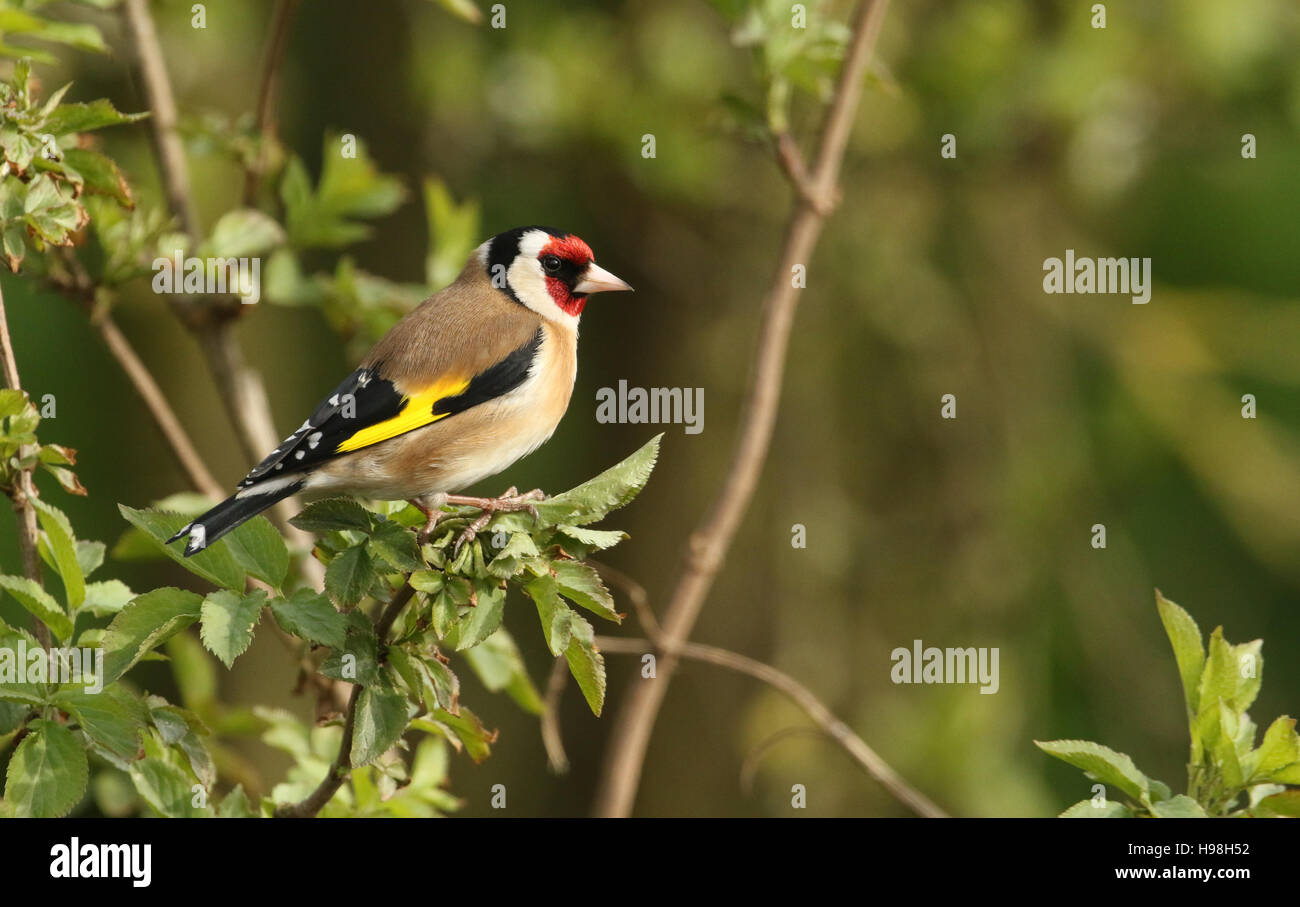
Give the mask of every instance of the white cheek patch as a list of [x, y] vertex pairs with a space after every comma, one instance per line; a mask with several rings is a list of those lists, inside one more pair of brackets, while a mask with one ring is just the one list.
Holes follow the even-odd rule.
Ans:
[[507, 278], [516, 296], [526, 306], [549, 320], [577, 321], [576, 316], [571, 315], [560, 308], [550, 294], [546, 278], [539, 261], [540, 252], [554, 239], [543, 230], [532, 230], [522, 236], [519, 242], [519, 252], [508, 271]]

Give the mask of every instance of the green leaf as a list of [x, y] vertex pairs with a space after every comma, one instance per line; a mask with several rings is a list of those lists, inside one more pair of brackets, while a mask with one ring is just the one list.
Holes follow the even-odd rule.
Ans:
[[278, 589], [284, 582], [288, 574], [290, 559], [286, 543], [279, 532], [264, 516], [256, 516], [239, 526], [218, 542], [225, 542], [237, 564], [250, 575]]
[[310, 503], [296, 516], [291, 519], [290, 523], [302, 531], [320, 534], [337, 530], [354, 530], [369, 533], [373, 515], [354, 500], [343, 498], [337, 498]]
[[91, 131], [109, 126], [135, 122], [146, 117], [147, 113], [127, 114], [119, 113], [107, 99], [99, 99], [89, 103], [72, 103], [62, 105], [52, 112], [43, 125], [43, 130], [55, 136]]
[[237, 785], [225, 796], [218, 807], [217, 814], [219, 818], [257, 818], [259, 814], [253, 809], [243, 788], [242, 783]]
[[0, 575], [0, 588], [4, 589], [30, 613], [44, 623], [58, 639], [67, 641], [71, 637], [74, 624], [55, 599], [39, 585], [30, 579], [5, 575]]
[[533, 714], [541, 714], [544, 708], [541, 696], [528, 673], [517, 645], [506, 629], [501, 628], [479, 645], [465, 652], [464, 657], [480, 680], [490, 692], [504, 691], [524, 710]]
[[478, 581], [476, 585], [476, 603], [458, 624], [459, 635], [454, 645], [457, 651], [467, 650], [478, 645], [497, 631], [503, 619], [506, 591], [496, 585], [494, 581]]
[[220, 539], [191, 557], [184, 557], [182, 541], [168, 546], [165, 541], [191, 521], [189, 517], [179, 514], [153, 510], [138, 510], [119, 504], [119, 510], [127, 521], [142, 531], [171, 559], [193, 573], [223, 588], [242, 593], [246, 580], [246, 573], [234, 557], [225, 539]]
[[441, 733], [442, 728], [430, 728], [431, 723], [441, 725], [452, 732], [451, 740], [459, 747], [463, 745], [467, 753], [475, 763], [482, 763], [490, 754], [490, 747], [497, 737], [496, 731], [488, 731], [479, 718], [468, 708], [461, 706], [458, 715], [454, 715], [444, 709], [437, 709], [432, 712], [433, 723], [423, 718], [413, 722], [412, 726], [428, 732]]
[[594, 630], [589, 622], [575, 614], [571, 621], [572, 636], [565, 653], [570, 670], [594, 715], [599, 716], [602, 710], [606, 689], [606, 679], [604, 659], [594, 645]]
[[141, 755], [140, 735], [147, 719], [147, 711], [143, 704], [119, 686], [114, 686], [97, 693], [72, 690], [60, 690], [54, 701], [57, 706], [70, 714], [81, 728], [94, 742], [126, 761], [133, 761]]
[[347, 618], [333, 606], [328, 597], [311, 589], [300, 589], [287, 599], [276, 599], [271, 602], [272, 613], [279, 625], [288, 633], [323, 645], [335, 648], [342, 646], [346, 640]]
[[19, 817], [57, 818], [65, 815], [82, 799], [88, 783], [88, 764], [85, 751], [73, 732], [53, 721], [37, 719], [27, 723], [28, 734], [18, 746], [9, 762], [6, 780], [5, 799]]
[[85, 598], [82, 609], [98, 617], [110, 616], [117, 613], [135, 597], [135, 593], [121, 581], [114, 579], [104, 581], [88, 583], [85, 588]]
[[1294, 762], [1300, 762], [1300, 737], [1295, 730], [1296, 720], [1284, 715], [1277, 718], [1266, 731], [1260, 746], [1256, 752], [1256, 761], [1255, 776], [1262, 778]]
[[77, 540], [76, 545], [77, 558], [84, 577], [88, 577], [92, 574], [103, 564], [106, 548], [104, 543], [95, 541]]
[[552, 655], [557, 657], [565, 652], [569, 646], [572, 625], [578, 618], [558, 596], [558, 587], [554, 577], [547, 575], [535, 579], [524, 585], [524, 590], [534, 602], [537, 608], [545, 638]]
[[1161, 818], [1207, 818], [1208, 816], [1201, 804], [1186, 795], [1179, 794], [1165, 800], [1154, 803], [1151, 807], [1151, 811], [1154, 816]]
[[548, 523], [580, 526], [600, 520], [610, 511], [624, 506], [632, 500], [646, 484], [657, 460], [662, 433], [657, 435], [626, 459], [579, 486], [537, 504], [538, 514]]
[[627, 533], [620, 530], [599, 530], [562, 524], [555, 527], [559, 533], [594, 550], [603, 550], [613, 547], [623, 540], [629, 537]]
[[1106, 799], [1102, 807], [1096, 807], [1091, 799], [1085, 799], [1074, 804], [1063, 812], [1059, 814], [1058, 818], [1129, 818], [1133, 816], [1133, 812], [1120, 801]]
[[146, 654], [200, 618], [203, 599], [195, 593], [169, 587], [164, 587], [140, 595], [113, 618], [103, 639], [105, 654], [105, 685], [113, 682], [133, 666]]
[[1040, 749], [1086, 772], [1092, 777], [1106, 785], [1116, 787], [1135, 800], [1147, 802], [1150, 792], [1150, 781], [1136, 766], [1130, 757], [1099, 744], [1080, 740], [1059, 740], [1055, 741], [1033, 741]]
[[131, 765], [130, 776], [139, 794], [151, 808], [162, 816], [176, 818], [212, 816], [211, 807], [195, 807], [194, 802], [193, 779], [179, 766], [151, 757]]
[[254, 629], [259, 620], [267, 598], [266, 591], [260, 590], [244, 596], [225, 590], [219, 590], [209, 594], [203, 601], [201, 608], [201, 639], [204, 645], [229, 668], [233, 666], [234, 660], [248, 648], [252, 641]]
[[343, 646], [336, 648], [320, 667], [320, 673], [331, 678], [367, 686], [375, 683], [379, 679], [378, 660], [378, 643], [373, 624], [360, 612], [354, 611], [344, 615], [347, 620], [346, 638]]
[[167, 654], [171, 660], [172, 673], [179, 691], [181, 701], [188, 709], [205, 709], [216, 701], [218, 682], [213, 661], [201, 643], [191, 635], [182, 633], [172, 636], [166, 643]]
[[35, 497], [31, 502], [36, 510], [40, 525], [48, 540], [58, 573], [63, 582], [70, 608], [74, 612], [83, 604], [85, 597], [85, 586], [84, 577], [77, 555], [76, 540], [70, 523], [64, 512]]
[[[0, 669], [15, 679], [11, 681], [0, 681], [0, 699], [23, 704], [27, 706], [45, 704], [48, 690], [45, 682], [17, 682], [19, 659], [25, 659], [28, 653], [41, 649], [39, 645], [31, 634], [22, 629], [10, 627], [0, 620]], [[25, 675], [30, 679], [32, 674]]]
[[351, 765], [355, 768], [369, 764], [393, 746], [405, 730], [407, 723], [407, 706], [405, 698], [395, 691], [366, 686], [361, 692], [356, 707], [354, 731], [351, 750]]
[[1258, 805], [1278, 815], [1293, 818], [1300, 818], [1300, 790], [1286, 790], [1263, 798]]
[[368, 543], [370, 553], [388, 564], [395, 570], [402, 572], [418, 571], [425, 568], [414, 533], [397, 523], [390, 520], [378, 523]]
[[555, 574], [559, 592], [574, 603], [610, 621], [621, 624], [622, 616], [615, 611], [613, 598], [596, 571], [586, 564], [570, 560], [557, 560], [552, 562], [551, 568]]
[[1206, 657], [1201, 632], [1195, 621], [1188, 612], [1162, 595], [1160, 591], [1156, 590], [1156, 601], [1159, 614], [1174, 651], [1182, 683], [1189, 716], [1193, 716], [1199, 711], [1199, 685]]
[[236, 209], [226, 213], [217, 221], [209, 238], [201, 247], [200, 257], [229, 258], [243, 258], [261, 256], [285, 242], [285, 232], [279, 223], [261, 211], [254, 209]]
[[364, 545], [357, 545], [345, 550], [332, 560], [326, 570], [325, 587], [329, 595], [341, 608], [352, 608], [364, 597], [376, 580], [376, 573], [370, 557]]
[[83, 178], [87, 190], [113, 198], [126, 208], [132, 208], [134, 204], [129, 185], [123, 173], [112, 159], [93, 150], [77, 148], [70, 148], [63, 151], [64, 159], [67, 165], [75, 169]]

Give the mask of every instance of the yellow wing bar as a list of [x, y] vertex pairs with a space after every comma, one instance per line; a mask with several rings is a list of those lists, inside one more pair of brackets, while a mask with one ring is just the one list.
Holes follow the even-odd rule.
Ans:
[[438, 401], [464, 392], [471, 382], [469, 378], [448, 378], [440, 381], [412, 395], [404, 397], [402, 407], [397, 415], [357, 431], [336, 447], [338, 453], [348, 452], [369, 446], [424, 426], [446, 417], [449, 413], [434, 414], [433, 409]]

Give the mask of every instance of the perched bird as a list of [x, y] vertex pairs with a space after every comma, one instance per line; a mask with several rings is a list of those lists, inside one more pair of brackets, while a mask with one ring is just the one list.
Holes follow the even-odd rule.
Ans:
[[181, 529], [169, 542], [188, 536], [184, 554], [192, 555], [287, 496], [347, 494], [389, 500], [409, 500], [428, 517], [427, 534], [445, 503], [477, 505], [484, 510], [479, 529], [495, 511], [530, 509], [539, 492], [520, 495], [512, 489], [498, 499], [470, 498], [451, 494], [503, 470], [550, 438], [567, 408], [575, 381], [578, 323], [589, 294], [632, 289], [628, 284], [595, 263], [590, 247], [576, 235], [532, 225], [499, 234], [477, 248], [456, 280], [403, 317], [300, 427], [241, 480], [237, 492]]

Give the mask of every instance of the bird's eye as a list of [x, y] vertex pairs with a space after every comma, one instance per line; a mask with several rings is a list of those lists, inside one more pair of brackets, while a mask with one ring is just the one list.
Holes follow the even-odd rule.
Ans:
[[553, 255], [546, 255], [541, 259], [542, 267], [547, 273], [554, 274], [559, 272], [562, 263], [560, 257]]

